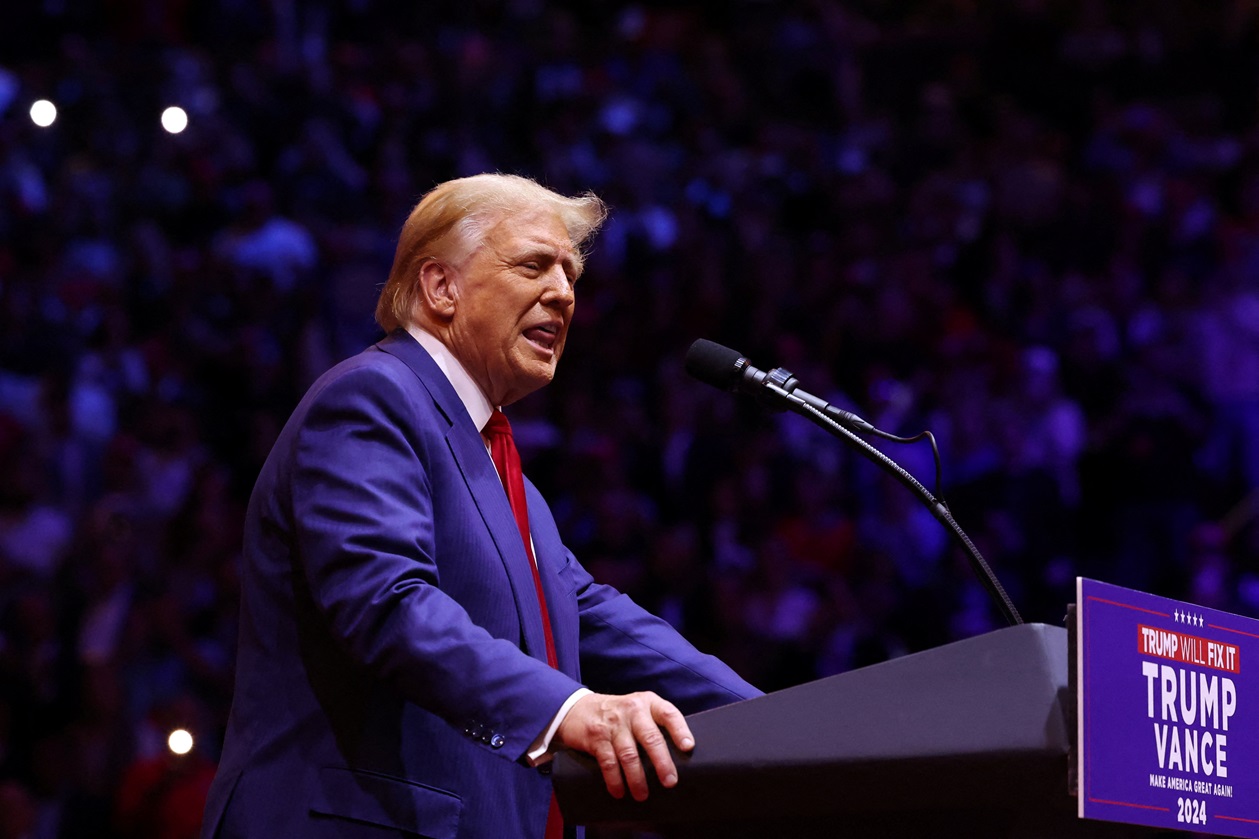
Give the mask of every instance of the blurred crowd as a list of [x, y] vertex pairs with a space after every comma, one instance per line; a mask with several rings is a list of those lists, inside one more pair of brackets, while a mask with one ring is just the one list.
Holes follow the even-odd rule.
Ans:
[[[0, 839], [191, 837], [231, 699], [242, 516], [255, 475], [294, 403], [320, 372], [379, 337], [371, 316], [403, 218], [422, 192], [446, 178], [494, 170], [526, 174], [561, 192], [597, 191], [614, 209], [587, 262], [569, 346], [555, 383], [510, 409], [528, 471], [551, 501], [569, 545], [597, 578], [616, 584], [768, 691], [994, 629], [1001, 620], [948, 534], [903, 487], [815, 426], [688, 380], [681, 359], [695, 337], [721, 341], [896, 435], [933, 430], [943, 459], [941, 493], [1029, 620], [1061, 624], [1077, 574], [1259, 616], [1259, 7], [1251, 2], [1080, 0], [731, 1], [723, 4], [339, 0], [41, 0], [7, 8], [0, 29]], [[929, 446], [878, 444], [931, 488], [936, 479]], [[26, 115], [36, 97], [57, 103], [58, 121], [40, 129]], [[171, 103], [187, 109], [188, 130], [168, 135], [157, 117]], [[191, 754], [172, 755], [165, 737], [180, 726], [197, 738]]]

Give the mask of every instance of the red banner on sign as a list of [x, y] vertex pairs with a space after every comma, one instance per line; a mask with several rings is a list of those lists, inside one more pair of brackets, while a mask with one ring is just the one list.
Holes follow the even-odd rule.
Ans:
[[1239, 649], [1237, 645], [1167, 629], [1138, 625], [1138, 649], [1141, 654], [1219, 670], [1236, 674], [1240, 672], [1240, 662]]

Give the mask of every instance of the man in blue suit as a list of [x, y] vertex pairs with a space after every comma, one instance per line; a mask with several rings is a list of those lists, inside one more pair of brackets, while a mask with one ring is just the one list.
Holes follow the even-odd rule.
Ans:
[[545, 501], [482, 437], [510, 428], [498, 410], [550, 382], [563, 350], [585, 244], [605, 218], [604, 204], [591, 194], [569, 199], [515, 176], [482, 175], [441, 184], [424, 197], [407, 220], [376, 315], [389, 337], [329, 371], [312, 386], [283, 430], [258, 479], [249, 507], [242, 574], [242, 615], [235, 695], [222, 758], [206, 807], [203, 837], [457, 837], [493, 839], [558, 835], [547, 761], [557, 747], [593, 754], [611, 795], [645, 798], [649, 770], [667, 787], [677, 782], [666, 736], [682, 751], [694, 745], [684, 714], [758, 695], [758, 691], [623, 595], [594, 581], [563, 545]]

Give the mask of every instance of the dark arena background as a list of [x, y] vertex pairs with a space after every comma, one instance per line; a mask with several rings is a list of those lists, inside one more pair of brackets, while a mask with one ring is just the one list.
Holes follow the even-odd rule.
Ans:
[[[671, 4], [342, 0], [15, 0], [0, 11], [0, 839], [172, 839], [195, 836], [232, 695], [242, 514], [261, 462], [297, 399], [319, 373], [380, 336], [371, 316], [405, 213], [437, 181], [487, 170], [526, 174], [567, 195], [593, 188], [613, 207], [581, 279], [572, 336], [555, 383], [511, 410], [527, 469], [550, 500], [568, 544], [597, 578], [617, 585], [768, 691], [981, 633], [1002, 622], [947, 533], [901, 486], [805, 421], [705, 387], [682, 372], [684, 350], [701, 336], [735, 347], [760, 367], [787, 366], [806, 388], [898, 435], [933, 430], [943, 458], [942, 493], [1028, 620], [1061, 625], [1078, 574], [1255, 617], [1259, 607], [1259, 5], [1241, 0], [877, 0]], [[933, 487], [929, 446], [882, 447]]]

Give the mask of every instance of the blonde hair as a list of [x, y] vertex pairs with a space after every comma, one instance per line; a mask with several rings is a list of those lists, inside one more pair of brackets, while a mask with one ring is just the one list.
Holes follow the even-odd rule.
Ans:
[[419, 271], [425, 261], [434, 258], [457, 265], [473, 254], [482, 244], [485, 236], [494, 225], [512, 213], [540, 207], [551, 207], [563, 222], [580, 257], [582, 247], [597, 231], [607, 216], [606, 204], [591, 191], [575, 197], [564, 197], [522, 176], [487, 173], [440, 183], [424, 195], [412, 211], [402, 227], [391, 272], [378, 300], [375, 318], [387, 333], [411, 322], [417, 300]]

